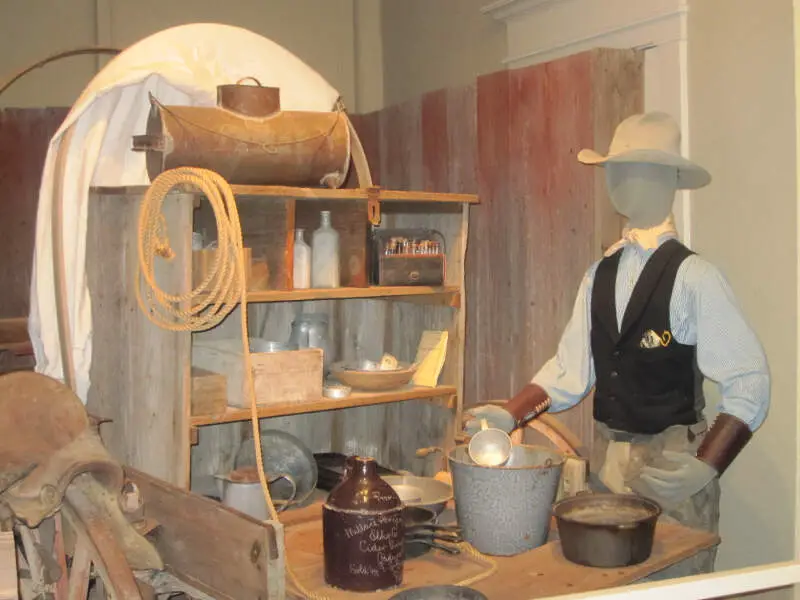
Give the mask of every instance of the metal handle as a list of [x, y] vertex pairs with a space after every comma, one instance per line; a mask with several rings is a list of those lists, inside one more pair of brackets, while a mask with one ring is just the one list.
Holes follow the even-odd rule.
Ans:
[[260, 81], [256, 78], [252, 76], [247, 76], [240, 79], [236, 82], [236, 85], [241, 85], [243, 81], [250, 80], [251, 80], [256, 83], [258, 87], [263, 87]]
[[133, 136], [133, 141], [132, 150], [137, 152], [146, 151], [164, 151], [166, 147], [166, 144], [164, 136], [157, 134], [148, 134], [144, 135], [139, 135]]
[[438, 543], [428, 539], [414, 539], [413, 541], [409, 541], [409, 543], [417, 543], [429, 546], [430, 547], [441, 550], [452, 555], [460, 554], [460, 548], [450, 546], [443, 544]]
[[285, 500], [274, 501], [273, 503], [276, 507], [276, 511], [280, 513], [285, 510], [295, 501], [297, 493], [297, 485], [293, 477], [288, 474], [279, 474], [269, 479], [268, 483], [273, 483], [280, 479], [284, 479], [288, 481], [292, 487], [292, 491], [289, 498]]

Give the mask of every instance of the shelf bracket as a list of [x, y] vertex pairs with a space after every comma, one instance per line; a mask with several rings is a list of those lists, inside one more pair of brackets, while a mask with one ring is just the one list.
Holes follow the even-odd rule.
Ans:
[[376, 186], [367, 188], [368, 217], [370, 222], [373, 226], [379, 225], [381, 220], [380, 205], [380, 187]]

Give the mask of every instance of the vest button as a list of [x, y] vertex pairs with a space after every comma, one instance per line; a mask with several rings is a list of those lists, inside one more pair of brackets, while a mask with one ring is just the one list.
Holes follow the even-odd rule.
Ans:
[[610, 373], [610, 377], [613, 378], [617, 378], [619, 374], [617, 371], [611, 371]]
[[613, 350], [612, 357], [614, 358], [618, 358], [621, 356], [622, 352], [619, 350], [615, 350], [614, 352]]

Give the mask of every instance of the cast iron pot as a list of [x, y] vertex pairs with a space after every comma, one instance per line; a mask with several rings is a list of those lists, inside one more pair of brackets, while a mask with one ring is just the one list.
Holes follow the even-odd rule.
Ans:
[[640, 496], [608, 493], [599, 494], [587, 493], [563, 499], [554, 505], [553, 512], [556, 519], [563, 555], [571, 562], [591, 567], [614, 568], [635, 565], [645, 561], [651, 556], [656, 523], [662, 511], [660, 506], [652, 500]]

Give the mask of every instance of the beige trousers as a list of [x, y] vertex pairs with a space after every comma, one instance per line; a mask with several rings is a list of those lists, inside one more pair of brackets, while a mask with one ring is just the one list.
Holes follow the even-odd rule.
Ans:
[[[695, 453], [701, 442], [706, 430], [705, 423], [695, 426], [674, 426], [657, 435], [631, 434], [614, 431], [601, 423], [595, 421], [595, 436], [589, 467], [612, 492], [621, 493], [637, 488], [636, 481], [645, 466], [664, 466], [669, 468], [662, 455], [664, 450]], [[689, 527], [718, 533], [720, 491], [718, 479], [714, 478], [705, 488], [678, 506], [666, 506], [662, 518], [666, 522], [672, 521]], [[713, 572], [717, 548], [712, 548], [656, 573], [645, 579], [649, 581]]]

